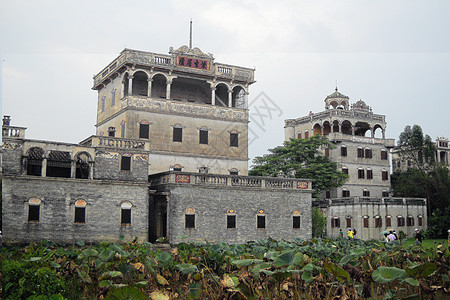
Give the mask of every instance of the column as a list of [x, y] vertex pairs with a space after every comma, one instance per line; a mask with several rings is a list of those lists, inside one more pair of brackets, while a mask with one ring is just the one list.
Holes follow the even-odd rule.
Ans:
[[76, 162], [75, 160], [71, 160], [71, 178], [75, 178], [76, 176]]
[[352, 134], [354, 137], [355, 133], [355, 127], [356, 126], [352, 125]]
[[148, 80], [148, 90], [147, 95], [150, 99], [151, 97], [151, 92], [152, 84], [152, 80], [150, 77]]
[[42, 177], [46, 177], [47, 160], [47, 159], [48, 158], [43, 158], [42, 162], [41, 175]]
[[228, 90], [228, 107], [232, 107], [232, 90]]
[[382, 129], [382, 138], [385, 139], [385, 131], [386, 130]]
[[244, 107], [241, 108], [247, 109], [248, 107], [248, 96], [249, 94], [246, 90], [245, 92], [244, 97], [245, 101], [244, 99], [245, 104], [244, 102]]
[[371, 130], [371, 137], [374, 138], [375, 136], [375, 129], [373, 128], [369, 129]]
[[134, 76], [130, 75], [128, 77], [129, 84], [128, 85], [128, 95], [132, 95], [132, 91], [133, 83], [132, 84], [133, 80], [132, 82], [133, 77]]
[[338, 124], [339, 132], [342, 133], [342, 124], [340, 123]]
[[166, 99], [168, 100], [170, 99], [171, 87], [171, 82], [172, 84], [171, 80], [168, 80], [166, 86]]
[[321, 127], [321, 136], [325, 135], [323, 134], [324, 132], [323, 124]]
[[211, 90], [211, 103], [214, 107], [215, 105], [215, 92], [216, 88], [214, 87], [212, 87]]
[[93, 166], [94, 168], [94, 163], [93, 161], [89, 161], [89, 179], [91, 179], [92, 181], [93, 177], [94, 170]]

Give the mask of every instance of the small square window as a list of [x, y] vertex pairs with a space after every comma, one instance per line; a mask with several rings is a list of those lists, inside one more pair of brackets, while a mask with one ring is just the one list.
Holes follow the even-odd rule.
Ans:
[[262, 229], [266, 228], [266, 220], [265, 215], [258, 215], [257, 218], [257, 227], [258, 229]]
[[344, 167], [346, 168], [342, 168], [342, 173], [344, 174], [348, 174], [348, 168]]
[[121, 171], [130, 171], [131, 169], [131, 157], [129, 156], [122, 156], [121, 159]]
[[236, 215], [227, 215], [227, 228], [236, 228]]
[[202, 144], [208, 144], [208, 131], [206, 130], [199, 130], [199, 143]]
[[230, 147], [238, 147], [238, 134], [236, 133], [230, 133]]
[[350, 197], [350, 191], [348, 190], [342, 190], [342, 197]]
[[195, 229], [195, 215], [193, 214], [186, 214], [185, 217], [185, 228], [188, 229]]
[[293, 228], [295, 229], [299, 229], [300, 227], [300, 216], [293, 216]]
[[75, 207], [75, 215], [74, 222], [77, 223], [84, 223], [86, 222], [85, 217], [86, 210], [85, 207]]
[[28, 216], [28, 222], [39, 222], [39, 219], [40, 205], [29, 205]]
[[182, 128], [174, 127], [173, 130], [173, 142], [182, 142]]
[[236, 171], [230, 171], [230, 175], [240, 175], [238, 173], [240, 172]]
[[370, 191], [366, 190], [363, 190], [363, 196], [366, 197], [370, 197]]

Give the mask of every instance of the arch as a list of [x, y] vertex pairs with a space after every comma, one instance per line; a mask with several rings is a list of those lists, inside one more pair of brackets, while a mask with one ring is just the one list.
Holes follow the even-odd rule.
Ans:
[[341, 131], [339, 129], [339, 121], [335, 120], [332, 122], [332, 132], [337, 132]]
[[322, 133], [322, 126], [321, 128], [320, 124], [316, 123], [313, 127], [313, 134], [314, 136], [319, 135], [319, 137]]
[[323, 124], [323, 135], [329, 135], [331, 132], [331, 126], [329, 121], [325, 121]]
[[132, 83], [132, 95], [145, 96], [149, 95], [148, 94], [148, 75], [146, 72], [139, 70], [140, 71], [135, 71], [132, 76], [133, 76]]
[[203, 80], [194, 79], [190, 78], [178, 77], [173, 79], [171, 87], [171, 97], [173, 100], [189, 102], [205, 103], [210, 102], [211, 98], [210, 84]]
[[240, 85], [235, 85], [232, 89], [232, 107], [241, 108], [247, 108], [247, 103], [245, 95], [246, 95], [246, 91], [245, 88]]
[[329, 107], [330, 106], [334, 109], [336, 109], [338, 106], [338, 102], [334, 101], [332, 101], [329, 103]]
[[366, 122], [356, 122], [355, 125], [355, 130], [354, 135], [357, 136], [365, 136], [366, 132], [367, 132], [371, 133], [370, 129], [370, 125]]
[[215, 93], [215, 104], [216, 106], [220, 106], [227, 107], [228, 105], [228, 92], [230, 89], [228, 85], [226, 83], [220, 82], [215, 85], [216, 90]]
[[154, 73], [152, 77], [151, 76], [152, 81], [151, 90], [151, 96], [154, 98], [160, 98], [165, 99], [166, 97], [166, 89], [167, 83], [169, 80], [167, 76], [163, 73], [157, 72], [159, 73]]
[[75, 159], [76, 167], [75, 178], [88, 179], [89, 179], [90, 171], [90, 167], [91, 157], [89, 153], [83, 151], [76, 154]]
[[339, 109], [343, 109], [348, 110], [349, 106], [349, 104], [347, 100], [342, 100], [339, 105], [338, 107]]
[[342, 122], [341, 129], [342, 134], [351, 135], [352, 135], [352, 123], [350, 121], [346, 120]]
[[373, 128], [373, 136], [371, 137], [378, 138], [384, 138], [384, 129], [380, 124], [376, 124]]
[[39, 198], [35, 197], [28, 199], [28, 214], [27, 218], [28, 222], [39, 222], [40, 220], [40, 211], [41, 201]]
[[42, 163], [44, 154], [44, 150], [42, 148], [38, 147], [33, 147], [28, 150], [26, 155], [27, 157], [27, 164], [26, 168], [27, 172], [26, 174], [28, 175], [37, 176], [41, 176], [42, 174]]

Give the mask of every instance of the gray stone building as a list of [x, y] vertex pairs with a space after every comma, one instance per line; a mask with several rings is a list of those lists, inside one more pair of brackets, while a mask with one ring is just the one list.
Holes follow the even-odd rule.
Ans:
[[331, 160], [337, 162], [343, 173], [349, 174], [349, 178], [343, 186], [325, 192], [314, 204], [322, 207], [327, 217], [327, 235], [337, 237], [342, 229], [345, 233], [348, 228], [356, 228], [358, 232], [357, 238], [368, 239], [381, 239], [380, 231], [387, 229], [401, 230], [411, 237], [415, 227], [426, 228], [426, 199], [404, 199], [390, 198], [390, 153], [395, 144], [394, 139], [389, 139], [385, 137], [386, 124], [385, 115], [375, 114], [362, 99], [351, 105], [349, 97], [339, 92], [337, 88], [335, 92], [325, 98], [325, 110], [317, 113], [311, 113], [307, 116], [285, 120], [285, 141], [294, 138], [308, 138], [313, 135], [325, 135], [336, 147], [332, 149], [323, 149], [325, 155], [329, 156]]
[[277, 239], [311, 238], [311, 181], [306, 179], [248, 177], [248, 113], [247, 102], [248, 88], [254, 81], [254, 70], [215, 62], [212, 54], [205, 54], [197, 48], [184, 46], [176, 50], [170, 49], [170, 55], [166, 55], [126, 49], [94, 78], [94, 89], [98, 91], [97, 133], [76, 144], [25, 139], [26, 128], [11, 125], [10, 117], [4, 116], [2, 128], [3, 236], [5, 242], [29, 242], [43, 239], [72, 242], [80, 240], [91, 242], [126, 240], [154, 241], [165, 236], [170, 243], [205, 240], [238, 243], [270, 237]]

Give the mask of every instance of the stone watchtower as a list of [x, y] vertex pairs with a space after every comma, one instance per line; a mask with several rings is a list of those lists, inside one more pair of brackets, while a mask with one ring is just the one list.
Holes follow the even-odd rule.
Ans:
[[112, 62], [94, 77], [93, 89], [98, 91], [97, 136], [108, 136], [126, 140], [139, 140], [149, 142], [149, 174], [172, 170], [178, 171], [241, 175], [248, 175], [248, 113], [247, 104], [249, 86], [254, 82], [254, 69], [216, 63], [212, 54], [203, 53], [200, 49], [183, 46], [176, 50], [170, 48], [169, 55], [126, 49]]
[[336, 87], [335, 92], [325, 98], [325, 110], [317, 113], [311, 113], [307, 116], [285, 120], [285, 140], [292, 138], [308, 138], [313, 135], [324, 135], [338, 147], [334, 149], [325, 149], [325, 153], [332, 160], [340, 164], [343, 172], [348, 174], [349, 178], [344, 186], [324, 193], [323, 198], [347, 198], [355, 196], [360, 197], [385, 197], [389, 196], [390, 183], [389, 178], [390, 163], [388, 157], [389, 149], [394, 147], [394, 139], [385, 139], [386, 124], [385, 116], [373, 113], [371, 108], [362, 100], [350, 105], [349, 97], [339, 92]]

